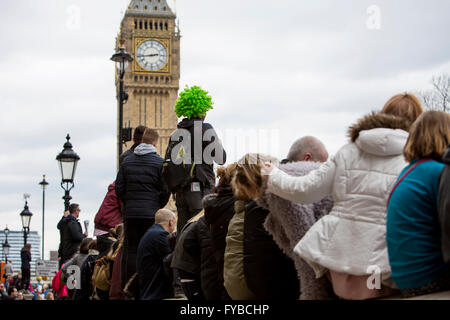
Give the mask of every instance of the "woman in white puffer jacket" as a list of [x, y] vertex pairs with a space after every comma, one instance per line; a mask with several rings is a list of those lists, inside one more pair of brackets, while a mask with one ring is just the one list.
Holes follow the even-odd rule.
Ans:
[[314, 270], [317, 278], [327, 275], [331, 280], [335, 293], [340, 297], [346, 299], [367, 299], [385, 296], [392, 294], [394, 285], [390, 278], [390, 269], [385, 238], [386, 232], [386, 204], [389, 193], [399, 174], [406, 164], [402, 154], [408, 135], [410, 125], [423, 111], [420, 102], [413, 96], [406, 93], [392, 97], [380, 113], [373, 113], [365, 117], [349, 129], [351, 142], [340, 149], [334, 157], [318, 169], [305, 176], [299, 177], [292, 177], [270, 164], [266, 164], [264, 171], [268, 175], [267, 190], [281, 197], [295, 202], [313, 203], [331, 194], [334, 201], [334, 206], [331, 212], [317, 221], [295, 247], [294, 252], [300, 255]]

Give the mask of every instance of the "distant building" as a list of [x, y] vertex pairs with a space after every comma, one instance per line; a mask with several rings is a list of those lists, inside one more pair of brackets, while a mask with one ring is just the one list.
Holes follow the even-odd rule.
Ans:
[[[12, 262], [15, 273], [20, 272], [21, 266], [21, 257], [20, 252], [24, 245], [23, 231], [9, 231], [8, 238], [8, 242], [10, 246], [10, 252], [7, 259], [12, 261]], [[41, 258], [41, 249], [40, 251], [41, 240], [40, 236], [37, 231], [31, 231], [28, 235], [27, 239], [27, 243], [31, 244], [31, 254], [32, 258], [31, 265], [31, 273], [34, 274], [35, 270], [35, 266], [36, 260]], [[2, 245], [6, 238], [3, 230], [0, 230], [0, 241]], [[2, 249], [1, 255], [1, 259], [4, 260], [4, 254]]]
[[50, 251], [50, 260], [53, 261], [58, 261], [58, 251]]

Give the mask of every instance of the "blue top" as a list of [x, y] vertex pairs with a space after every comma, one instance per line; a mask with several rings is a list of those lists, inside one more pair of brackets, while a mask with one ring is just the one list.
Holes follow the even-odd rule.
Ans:
[[[392, 272], [392, 277], [399, 288], [404, 289], [419, 288], [439, 279], [445, 266], [442, 255], [440, 229], [437, 214], [438, 192], [439, 192], [438, 179], [445, 165], [433, 160], [422, 163], [412, 170], [399, 184], [393, 193], [388, 207], [387, 220], [387, 230], [386, 237], [390, 264]], [[413, 165], [420, 160], [413, 160], [401, 173], [399, 178]]]

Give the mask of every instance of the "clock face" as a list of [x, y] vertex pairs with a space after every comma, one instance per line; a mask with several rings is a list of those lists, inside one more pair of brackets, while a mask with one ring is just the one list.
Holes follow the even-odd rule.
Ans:
[[165, 47], [159, 41], [153, 40], [149, 40], [142, 43], [138, 48], [136, 53], [136, 57], [138, 62], [141, 67], [147, 70], [154, 71], [161, 69], [165, 65], [167, 61], [167, 51]]

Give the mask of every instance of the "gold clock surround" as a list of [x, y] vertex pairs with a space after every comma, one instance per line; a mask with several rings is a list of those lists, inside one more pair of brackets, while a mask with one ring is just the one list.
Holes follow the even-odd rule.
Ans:
[[[133, 72], [136, 74], [170, 74], [171, 70], [170, 65], [171, 67], [171, 38], [161, 37], [135, 37], [134, 40], [134, 55]], [[148, 70], [141, 67], [136, 56], [139, 46], [143, 43], [147, 41], [153, 41], [151, 40], [160, 42], [165, 48], [167, 52], [167, 57], [166, 64], [161, 68], [157, 70]]]

